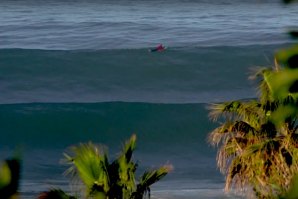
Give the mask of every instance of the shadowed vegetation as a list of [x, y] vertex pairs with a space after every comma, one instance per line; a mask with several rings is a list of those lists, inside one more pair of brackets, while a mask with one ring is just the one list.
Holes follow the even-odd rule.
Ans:
[[296, 2], [297, 4], [298, 1], [296, 0], [283, 0], [283, 2], [287, 4]]
[[21, 168], [21, 163], [19, 158], [12, 158], [10, 159], [4, 160], [0, 166], [0, 198], [3, 199], [14, 199], [18, 198], [18, 192], [20, 176]]

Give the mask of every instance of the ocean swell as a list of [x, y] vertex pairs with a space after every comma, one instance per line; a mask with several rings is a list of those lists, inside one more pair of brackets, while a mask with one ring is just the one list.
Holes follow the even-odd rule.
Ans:
[[252, 67], [272, 65], [274, 51], [282, 45], [252, 46], [225, 46], [192, 48], [188, 47], [180, 48], [169, 48], [165, 51], [160, 53], [149, 53], [147, 49], [92, 50], [75, 50], [71, 51], [55, 50], [2, 49], [0, 51], [0, 88], [2, 93], [0, 97], [0, 103], [61, 102], [102, 102], [115, 101], [138, 102], [171, 103], [196, 103], [220, 101], [230, 99], [249, 98], [255, 96], [253, 87], [247, 79]]

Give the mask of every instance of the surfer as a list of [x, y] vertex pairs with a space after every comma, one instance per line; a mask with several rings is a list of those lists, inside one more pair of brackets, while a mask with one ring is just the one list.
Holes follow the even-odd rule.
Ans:
[[151, 52], [162, 51], [166, 49], [166, 47], [161, 44], [160, 43], [157, 47], [150, 49], [149, 48], [149, 52]]

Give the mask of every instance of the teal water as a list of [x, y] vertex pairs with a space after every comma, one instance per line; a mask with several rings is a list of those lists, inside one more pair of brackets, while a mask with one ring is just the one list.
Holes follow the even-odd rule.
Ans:
[[[200, 123], [207, 124], [208, 119], [204, 104], [161, 104], [139, 103], [111, 102], [107, 103], [50, 103], [14, 104], [0, 105], [0, 120], [1, 136], [3, 137], [0, 141], [1, 145], [10, 145], [23, 144], [27, 147], [35, 146], [44, 147], [63, 147], [83, 141], [92, 140], [109, 144], [119, 143], [130, 136], [133, 132], [139, 134], [140, 147], [145, 142], [146, 147], [142, 146], [143, 150], [146, 148], [150, 149], [154, 146], [160, 146], [160, 148], [167, 148], [167, 146], [179, 142], [183, 147], [187, 144], [204, 144], [206, 132], [210, 129], [209, 125], [200, 126]], [[181, 132], [187, 132], [187, 136]], [[5, 138], [9, 138], [9, 143]]]
[[108, 102], [115, 101], [138, 102], [167, 103], [205, 103], [216, 102], [233, 99], [255, 97], [254, 89], [248, 77], [253, 67], [273, 65], [273, 55], [276, 49], [282, 48], [284, 45], [256, 45], [235, 47], [227, 46], [192, 48], [170, 48], [161, 53], [150, 53], [145, 49], [99, 50], [82, 50], [72, 51], [13, 49], [0, 49], [0, 88], [3, 93], [0, 97], [0, 103], [65, 102]]
[[71, 51], [57, 50], [0, 49], [0, 88], [2, 92], [0, 96], [0, 158], [4, 159], [17, 147], [23, 148], [24, 166], [20, 192], [24, 198], [33, 198], [41, 191], [54, 187], [61, 187], [70, 191], [69, 179], [63, 176], [64, 166], [59, 163], [63, 153], [70, 145], [91, 141], [108, 145], [112, 156], [119, 150], [119, 145], [133, 133], [137, 133], [138, 143], [136, 157], [142, 164], [141, 170], [169, 162], [175, 166], [175, 171], [153, 187], [153, 196], [157, 198], [234, 198], [234, 195], [223, 195], [224, 179], [216, 167], [216, 151], [206, 143], [207, 134], [217, 125], [209, 121], [206, 106], [210, 103], [236, 99], [252, 98], [256, 96], [252, 83], [247, 78], [252, 67], [273, 65], [273, 51], [286, 45], [276, 45], [227, 46], [192, 48], [171, 48], [161, 53], [149, 53], [147, 49], [97, 50], [75, 50]]
[[[22, 196], [30, 198], [36, 196], [39, 192], [54, 187], [59, 187], [69, 190], [69, 179], [62, 175], [67, 166], [60, 164], [63, 154], [69, 146], [80, 143], [90, 141], [104, 144], [109, 147], [112, 158], [120, 148], [124, 141], [130, 137], [132, 133], [136, 134], [138, 139], [135, 157], [140, 163], [140, 171], [167, 163], [174, 164], [175, 170], [153, 188], [155, 197], [172, 198], [184, 193], [187, 198], [189, 192], [214, 196], [214, 191], [221, 196], [223, 179], [216, 169], [215, 158], [215, 151], [206, 142], [207, 133], [215, 126], [209, 120], [207, 116], [206, 104], [159, 104], [111, 102], [109, 103], [41, 103], [0, 105], [0, 150], [2, 159], [13, 151], [16, 146], [20, 147], [23, 151], [24, 164], [21, 187]], [[171, 190], [181, 190], [175, 194]]]

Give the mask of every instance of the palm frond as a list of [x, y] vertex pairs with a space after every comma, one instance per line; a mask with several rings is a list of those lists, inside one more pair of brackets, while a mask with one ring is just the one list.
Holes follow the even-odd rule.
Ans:
[[138, 189], [144, 191], [140, 194], [142, 196], [150, 190], [149, 186], [159, 180], [171, 170], [171, 166], [167, 165], [155, 170], [147, 172], [144, 174], [140, 184], [136, 186], [135, 178], [135, 174], [138, 164], [133, 161], [133, 153], [136, 147], [136, 135], [132, 135], [130, 139], [125, 143], [122, 150], [116, 159], [109, 164], [107, 154], [104, 149], [93, 144], [94, 143], [82, 144], [71, 148], [71, 153], [65, 153], [65, 162], [72, 166], [65, 172], [81, 180], [86, 187], [87, 198], [105, 199], [107, 198], [116, 199], [121, 198], [130, 199], [141, 199]]
[[173, 169], [172, 165], [165, 165], [157, 169], [149, 171], [146, 171], [142, 176], [138, 185], [137, 184], [137, 189], [135, 193], [133, 194], [134, 198], [133, 196], [134, 199], [140, 198], [141, 199], [144, 197], [142, 196], [148, 195], [150, 199], [150, 186], [160, 180], [165, 176], [171, 171], [173, 170]]
[[[285, 191], [289, 188], [290, 180], [293, 175], [298, 172], [298, 112], [298, 72], [297, 67], [298, 53], [298, 45], [291, 48], [283, 50], [278, 52], [275, 57], [275, 66], [271, 68], [260, 68], [254, 71], [254, 74], [250, 78], [258, 81], [257, 91], [258, 91], [257, 99], [253, 100], [242, 100], [226, 102], [210, 105], [210, 118], [223, 123], [209, 134], [208, 142], [219, 147], [217, 155], [217, 164], [220, 169], [226, 176], [226, 190], [233, 188], [242, 191], [250, 187], [254, 191], [256, 198], [272, 198]], [[284, 65], [283, 69], [279, 64]]]
[[263, 155], [264, 156], [270, 156], [276, 152], [278, 152], [281, 146], [280, 142], [278, 140], [274, 139], [266, 139], [261, 142], [256, 143], [248, 147], [245, 152], [245, 155], [248, 156], [256, 155], [256, 153], [259, 153]]
[[244, 163], [243, 165], [243, 159], [242, 161], [241, 156], [238, 156], [233, 159], [232, 159], [230, 164], [228, 168], [227, 166], [227, 171], [225, 187], [225, 192], [227, 192], [234, 186], [238, 187], [238, 189], [242, 189], [245, 188], [246, 183], [247, 185], [248, 178], [244, 178], [242, 177], [247, 167]]
[[243, 101], [236, 101], [226, 102], [219, 104], [211, 104], [209, 107], [210, 112], [209, 113], [209, 117], [215, 121], [219, 119], [222, 115], [222, 118], [228, 121], [238, 120], [242, 120], [248, 123], [252, 126], [256, 127], [260, 122], [260, 121], [264, 118], [260, 117], [260, 113], [264, 111], [261, 108], [261, 106], [257, 101], [253, 100], [247, 102]]
[[227, 122], [223, 124], [219, 127], [215, 129], [210, 133], [208, 137], [209, 143], [211, 143], [213, 145], [217, 145], [220, 143], [224, 143], [232, 137], [240, 137], [247, 138], [257, 134], [257, 130], [249, 124], [243, 121], [236, 121], [232, 122]]
[[72, 165], [66, 172], [66, 174], [70, 174], [75, 177], [75, 176], [79, 177], [82, 181], [88, 188], [89, 192], [92, 193], [97, 189], [105, 192], [109, 189], [108, 184], [109, 178], [107, 174], [107, 170], [108, 164], [107, 156], [103, 149], [98, 147], [91, 142], [87, 144], [81, 144], [77, 146], [71, 148], [71, 152], [73, 153], [73, 156], [66, 154], [64, 154], [66, 162]]
[[276, 68], [275, 70], [271, 68], [259, 68], [253, 72], [255, 73], [249, 77], [250, 79], [259, 81], [258, 82], [257, 91], [261, 104], [265, 103], [269, 101], [273, 101], [272, 96], [272, 90], [269, 80], [272, 74], [277, 70], [279, 70], [279, 67], [276, 63]]
[[227, 118], [233, 113], [237, 113], [237, 110], [241, 107], [241, 103], [243, 102], [237, 101], [230, 101], [232, 102], [228, 102], [216, 104], [217, 103], [211, 104], [208, 107], [209, 111], [210, 109], [209, 116], [209, 117], [215, 121], [221, 116], [223, 116]]
[[125, 195], [130, 195], [135, 189], [135, 178], [134, 174], [136, 170], [137, 166], [137, 164], [136, 163], [132, 161], [132, 154], [136, 147], [136, 136], [135, 134], [131, 136], [131, 137], [125, 144], [120, 155], [119, 156], [116, 161], [119, 166], [119, 172], [118, 170], [119, 175], [119, 179], [118, 183], [122, 188]]

